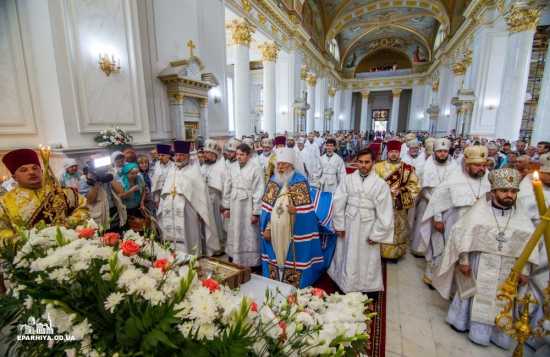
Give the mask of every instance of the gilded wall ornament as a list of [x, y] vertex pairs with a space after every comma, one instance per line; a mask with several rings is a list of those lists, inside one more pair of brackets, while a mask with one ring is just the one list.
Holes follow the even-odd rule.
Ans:
[[251, 24], [247, 21], [243, 20], [241, 21], [237, 20], [233, 20], [227, 27], [231, 29], [232, 33], [232, 39], [235, 44], [246, 46], [249, 46], [252, 39], [252, 35], [255, 31]]
[[505, 16], [509, 31], [512, 32], [521, 32], [531, 30], [535, 30], [540, 18], [542, 8], [530, 7], [523, 6], [521, 5], [513, 4], [508, 12]]
[[328, 91], [328, 96], [333, 97], [336, 95], [336, 89], [333, 85], [329, 86]]
[[399, 97], [402, 91], [402, 89], [400, 88], [393, 88], [392, 91], [393, 97]]
[[271, 42], [265, 42], [259, 46], [259, 48], [262, 54], [262, 58], [264, 62], [265, 61], [276, 62], [278, 56], [279, 48], [275, 43]]

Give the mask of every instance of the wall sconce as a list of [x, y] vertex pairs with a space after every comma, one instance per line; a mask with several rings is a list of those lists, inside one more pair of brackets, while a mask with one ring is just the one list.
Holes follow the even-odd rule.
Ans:
[[98, 63], [101, 70], [108, 76], [112, 73], [119, 73], [120, 71], [120, 61], [116, 59], [114, 55], [108, 56], [110, 55], [104, 54], [100, 54], [99, 57], [99, 61]]
[[280, 108], [280, 112], [282, 115], [286, 115], [288, 112], [288, 108], [285, 106], [281, 106]]
[[320, 118], [320, 113], [318, 112], [316, 112], [314, 116], [317, 120], [318, 119]]
[[448, 109], [446, 109], [444, 113], [445, 116], [448, 117], [450, 116], [450, 110]]
[[340, 114], [339, 117], [340, 120], [344, 120], [345, 118], [346, 117], [342, 114]]
[[498, 101], [494, 99], [489, 99], [485, 101], [485, 108], [488, 110], [495, 110], [498, 106]]
[[425, 116], [423, 112], [419, 112], [421, 113], [418, 113], [417, 118], [420, 119], [420, 120], [425, 118]]
[[221, 92], [219, 88], [220, 87], [215, 87], [210, 90], [210, 94], [213, 99], [214, 103], [216, 103], [216, 104], [221, 102]]

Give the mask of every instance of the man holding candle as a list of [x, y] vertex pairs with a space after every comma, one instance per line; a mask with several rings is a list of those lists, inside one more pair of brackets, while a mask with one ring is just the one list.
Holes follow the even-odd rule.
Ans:
[[[497, 290], [505, 279], [530, 238], [534, 227], [522, 206], [516, 204], [520, 180], [520, 175], [515, 169], [505, 168], [492, 171], [489, 175], [491, 190], [490, 194], [480, 198], [468, 212], [457, 221], [450, 233], [439, 270], [434, 275], [433, 284], [444, 298], [450, 298], [454, 279], [457, 289], [448, 311], [447, 322], [455, 329], [461, 331], [469, 331], [469, 337], [475, 344], [488, 345], [492, 342], [505, 350], [512, 346], [513, 340], [495, 325], [495, 318], [501, 307], [497, 302]], [[539, 253], [536, 248], [528, 259], [530, 264], [526, 264], [520, 277], [520, 283], [526, 283], [532, 266], [540, 264]]]
[[[0, 197], [0, 245], [8, 240], [17, 238], [17, 228], [31, 228], [40, 223], [51, 224], [62, 221], [68, 225], [75, 226], [84, 221], [88, 218], [88, 211], [85, 207], [87, 202], [84, 197], [79, 195], [74, 188], [63, 188], [58, 192], [51, 192], [48, 186], [43, 186], [43, 171], [41, 163], [35, 151], [30, 149], [19, 149], [7, 153], [2, 159], [4, 165], [8, 168], [17, 184], [15, 188]], [[61, 193], [63, 200], [58, 199]]]

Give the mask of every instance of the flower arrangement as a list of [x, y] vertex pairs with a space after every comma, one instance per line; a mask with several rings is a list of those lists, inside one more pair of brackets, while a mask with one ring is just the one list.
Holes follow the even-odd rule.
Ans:
[[119, 147], [126, 144], [130, 144], [134, 138], [131, 135], [119, 127], [115, 127], [101, 131], [95, 136], [94, 140], [99, 146], [106, 147]]
[[[7, 346], [14, 355], [69, 356], [131, 356], [183, 355], [248, 356], [357, 355], [366, 351], [368, 322], [372, 316], [366, 312], [367, 299], [363, 294], [327, 295], [320, 289], [311, 288], [299, 290], [287, 297], [266, 292], [266, 299], [260, 306], [237, 290], [232, 290], [211, 278], [199, 281], [194, 257], [176, 254], [165, 246], [134, 232], [102, 234], [91, 220], [87, 225], [74, 230], [61, 227], [51, 227], [21, 231], [19, 240], [6, 243], [0, 251], [8, 293], [0, 298], [0, 322], [6, 332], [0, 344]], [[49, 322], [49, 328], [64, 336], [63, 340], [55, 339], [20, 341], [22, 326], [37, 319]]]

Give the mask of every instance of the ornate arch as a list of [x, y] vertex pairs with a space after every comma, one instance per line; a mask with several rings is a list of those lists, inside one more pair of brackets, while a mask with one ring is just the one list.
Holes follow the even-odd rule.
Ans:
[[[384, 28], [396, 28], [413, 34], [425, 48], [428, 54], [428, 61], [431, 60], [432, 54], [432, 49], [427, 39], [420, 33], [414, 29], [410, 28], [406, 26], [395, 24], [390, 24], [383, 27]], [[369, 35], [373, 31], [381, 28], [377, 26], [371, 26], [364, 32], [359, 35], [351, 42], [349, 46], [342, 51], [339, 65], [341, 69], [346, 59], [350, 53], [360, 42], [363, 38]]]

